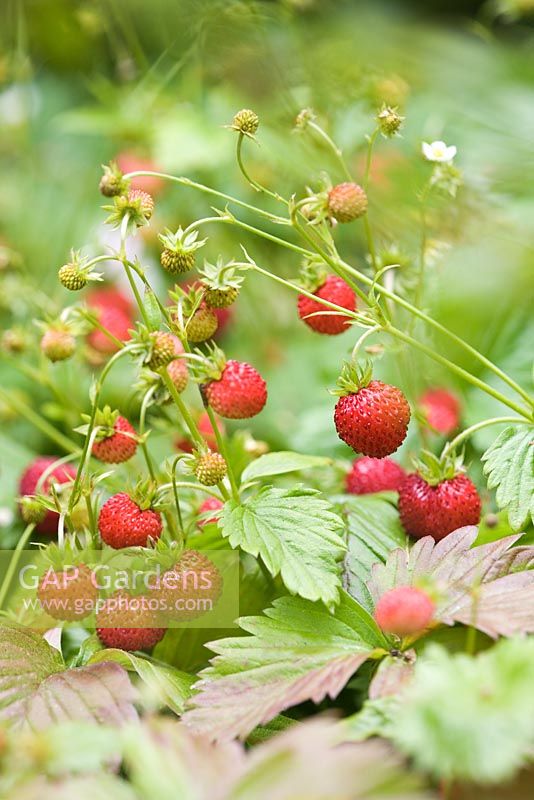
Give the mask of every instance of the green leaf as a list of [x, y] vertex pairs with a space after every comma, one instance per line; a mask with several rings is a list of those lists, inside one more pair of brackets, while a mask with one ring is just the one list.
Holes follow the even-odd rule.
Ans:
[[343, 528], [343, 521], [332, 509], [331, 505], [314, 491], [301, 488], [289, 490], [267, 487], [241, 504], [234, 501], [227, 502], [222, 513], [221, 523], [223, 535], [228, 538], [232, 547], [238, 547], [255, 556], [260, 556], [273, 577], [280, 574], [289, 592], [314, 601], [321, 600], [331, 608], [339, 601], [340, 576], [338, 562], [347, 548], [337, 532]]
[[144, 293], [143, 304], [144, 310], [151, 330], [158, 330], [161, 325], [162, 320], [162, 316], [160, 308], [154, 293], [150, 288], [146, 288]]
[[357, 713], [345, 718], [340, 724], [341, 737], [343, 741], [359, 742], [377, 736], [386, 738], [391, 735], [398, 709], [401, 701], [395, 696], [386, 696], [366, 701], [361, 710]]
[[450, 655], [444, 648], [434, 645], [416, 662], [414, 679], [396, 715], [391, 735], [397, 745], [414, 760], [419, 768], [440, 778], [481, 783], [499, 783], [505, 781], [521, 768], [531, 753], [534, 741], [534, 639], [520, 639], [502, 640], [489, 650], [473, 658], [464, 654]]
[[483, 455], [484, 473], [488, 479], [488, 488], [496, 490], [496, 501], [499, 508], [508, 510], [509, 521], [513, 530], [519, 530], [527, 523], [529, 516], [534, 523], [534, 427], [513, 426], [505, 429]]
[[64, 663], [60, 653], [54, 648], [39, 634], [29, 629], [7, 621], [0, 623], [0, 719], [22, 718], [27, 703], [32, 695], [46, 678], [64, 669]]
[[138, 718], [133, 705], [134, 691], [126, 672], [120, 665], [109, 662], [66, 670], [61, 655], [37, 633], [15, 623], [3, 622], [0, 626], [0, 718], [6, 719], [19, 726], [28, 725], [34, 730], [47, 728], [55, 723], [76, 720], [118, 725]]
[[371, 616], [346, 593], [342, 592], [340, 604], [332, 615], [322, 605], [298, 598], [283, 597], [275, 601], [262, 617], [245, 617], [240, 620], [240, 626], [252, 636], [227, 638], [208, 644], [217, 655], [212, 659], [211, 666], [202, 672], [200, 682], [193, 687], [200, 692], [193, 697], [194, 708], [184, 714], [183, 720], [196, 731], [206, 733], [216, 739], [245, 738], [256, 726], [267, 723], [283, 710], [306, 700], [319, 703], [327, 696], [334, 698], [364, 661], [382, 654], [387, 643]]
[[312, 468], [327, 466], [332, 464], [332, 459], [325, 457], [306, 455], [289, 451], [280, 451], [266, 454], [255, 460], [243, 471], [242, 477], [242, 481], [245, 482], [261, 478], [289, 473]]
[[129, 652], [116, 649], [106, 649], [95, 653], [90, 659], [89, 663], [114, 662], [119, 664], [127, 670], [134, 670], [147, 686], [152, 694], [151, 700], [155, 699], [179, 715], [183, 712], [187, 700], [191, 694], [191, 688], [194, 677], [171, 666], [153, 661], [147, 657], [141, 657]]
[[382, 496], [364, 495], [343, 497], [343, 505], [349, 527], [348, 550], [345, 560], [344, 586], [350, 594], [369, 610], [372, 611], [374, 606], [366, 586], [372, 565], [378, 562], [385, 562], [390, 552], [397, 548], [406, 547], [407, 537], [402, 527], [396, 507]]

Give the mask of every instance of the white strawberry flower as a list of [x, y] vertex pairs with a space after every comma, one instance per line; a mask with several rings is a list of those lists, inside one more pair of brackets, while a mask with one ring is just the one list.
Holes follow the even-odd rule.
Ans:
[[448, 146], [442, 141], [435, 141], [430, 144], [426, 142], [422, 142], [422, 151], [423, 155], [428, 161], [444, 163], [451, 163], [453, 160], [457, 152], [456, 146], [452, 145]]

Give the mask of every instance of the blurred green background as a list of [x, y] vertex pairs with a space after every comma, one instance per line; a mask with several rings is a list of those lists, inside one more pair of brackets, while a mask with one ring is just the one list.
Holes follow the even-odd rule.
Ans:
[[[420, 155], [421, 142], [442, 139], [457, 146], [464, 184], [456, 199], [437, 200], [430, 209], [432, 252], [423, 303], [439, 320], [504, 367], [527, 387], [531, 380], [534, 237], [534, 33], [530, 0], [499, 0], [495, 2], [335, 2], [331, 0], [286, 0], [282, 2], [239, 2], [232, 0], [92, 0], [3, 0], [0, 11], [0, 298], [2, 330], [17, 328], [36, 340], [38, 333], [33, 321], [74, 301], [56, 277], [72, 246], [94, 254], [104, 234], [98, 182], [102, 164], [123, 152], [150, 159], [164, 171], [185, 175], [252, 202], [263, 202], [244, 181], [235, 164], [233, 133], [225, 128], [238, 108], [253, 107], [260, 116], [259, 145], [246, 148], [250, 173], [284, 195], [301, 194], [326, 170], [335, 182], [342, 179], [334, 160], [316, 138], [292, 132], [297, 112], [308, 105], [343, 150], [356, 176], [362, 177], [367, 135], [373, 131], [375, 114], [383, 102], [399, 105], [406, 119], [401, 138], [378, 140], [370, 190], [370, 217], [380, 249], [402, 253], [402, 266], [395, 276], [401, 291], [411, 293], [420, 241], [420, 223], [417, 195], [431, 171]], [[356, 337], [352, 332], [336, 338], [313, 335], [296, 317], [295, 296], [259, 275], [249, 277], [221, 343], [232, 357], [248, 359], [264, 373], [270, 387], [267, 410], [248, 427], [272, 446], [350, 457], [350, 451], [337, 439], [332, 423], [333, 398], [328, 394]], [[0, 400], [0, 505], [13, 506], [17, 473], [33, 451], [54, 452], [54, 444], [19, 416], [15, 396], [28, 403], [68, 433], [86, 408], [90, 371], [80, 358], [45, 368], [70, 399], [66, 410], [48, 390], [20, 372], [18, 360], [2, 352], [0, 387], [21, 393]], [[377, 374], [402, 386], [412, 401], [429, 385], [448, 385], [461, 395], [466, 423], [506, 410], [497, 403], [464, 385], [426, 359], [410, 354], [407, 365], [390, 345], [377, 364]], [[210, 214], [210, 202], [201, 194], [169, 184], [161, 194], [150, 230], [136, 245], [152, 282], [163, 291], [168, 281], [159, 266], [155, 232]], [[227, 226], [212, 227], [205, 257], [240, 258], [242, 243], [258, 263], [283, 276], [296, 277], [300, 261], [288, 251]], [[349, 262], [366, 269], [364, 229], [356, 223], [336, 232], [341, 253]], [[127, 410], [132, 407], [130, 372], [117, 369], [107, 396]], [[440, 352], [481, 375], [479, 366], [440, 340]], [[484, 431], [474, 443], [479, 450], [489, 441]], [[412, 435], [404, 448], [404, 458], [417, 444]]]

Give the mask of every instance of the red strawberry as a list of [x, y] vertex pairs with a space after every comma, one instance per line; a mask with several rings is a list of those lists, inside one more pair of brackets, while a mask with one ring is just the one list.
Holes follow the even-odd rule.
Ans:
[[479, 524], [481, 512], [481, 502], [476, 487], [467, 476], [460, 474], [452, 478], [443, 480], [435, 485], [431, 485], [418, 474], [414, 473], [405, 478], [399, 490], [399, 510], [401, 521], [407, 533], [417, 539], [431, 535], [437, 542], [459, 527]]
[[123, 592], [116, 592], [105, 601], [96, 618], [97, 634], [101, 642], [108, 648], [115, 648], [127, 651], [142, 650], [148, 650], [155, 646], [164, 636], [166, 629], [158, 626], [158, 615], [153, 606], [158, 604], [155, 599], [143, 595], [131, 596]]
[[266, 383], [258, 372], [249, 363], [228, 360], [219, 379], [205, 384], [204, 389], [205, 395], [211, 407], [221, 416], [231, 419], [245, 419], [257, 415], [263, 408], [267, 400], [267, 390]]
[[420, 397], [419, 404], [426, 416], [429, 425], [439, 433], [445, 436], [449, 435], [459, 427], [461, 408], [459, 400], [453, 393], [446, 389], [437, 388], [428, 390]]
[[382, 459], [366, 457], [362, 457], [355, 460], [350, 471], [346, 477], [346, 486], [347, 492], [359, 495], [389, 490], [397, 492], [406, 474], [401, 466], [391, 459], [386, 457]]
[[101, 537], [104, 542], [115, 549], [137, 546], [146, 546], [149, 538], [156, 540], [160, 537], [163, 525], [160, 513], [149, 508], [143, 509], [126, 493], [122, 492], [114, 495], [103, 505], [99, 515], [98, 526]]
[[160, 602], [161, 607], [167, 611], [168, 618], [181, 621], [194, 619], [199, 617], [214, 607], [222, 592], [223, 579], [219, 570], [213, 561], [204, 554], [194, 550], [186, 550], [175, 565], [161, 575], [154, 590], [154, 594]]
[[[336, 335], [343, 333], [350, 325], [350, 318], [339, 313], [337, 314], [331, 309], [301, 293], [297, 300], [298, 315], [311, 329], [321, 334]], [[356, 311], [356, 297], [354, 292], [344, 280], [336, 275], [328, 275], [324, 283], [314, 292], [315, 296], [351, 311]]]
[[[45, 471], [59, 459], [55, 457], [41, 457], [36, 459], [29, 465], [20, 478], [19, 487], [19, 493], [21, 497], [38, 493], [47, 494], [52, 483], [64, 484], [76, 479], [76, 470], [69, 464], [63, 464], [52, 469], [38, 490], [37, 488], [39, 480]], [[55, 512], [47, 511], [45, 516], [36, 526], [36, 530], [40, 533], [53, 535], [57, 533], [59, 515]]]
[[[116, 338], [124, 342], [131, 338], [130, 330], [132, 327], [132, 322], [131, 318], [118, 308], [110, 306], [101, 306], [98, 310], [97, 314], [100, 324]], [[90, 346], [99, 353], [110, 354], [118, 351], [119, 346], [100, 329], [96, 328], [87, 335], [87, 341]]]
[[388, 591], [380, 598], [376, 606], [374, 617], [379, 627], [386, 633], [394, 634], [401, 637], [419, 633], [425, 630], [431, 622], [434, 612], [434, 604], [426, 593], [412, 586], [401, 586]]
[[[126, 174], [131, 172], [144, 171], [150, 171], [155, 172], [159, 171], [158, 167], [152, 159], [142, 156], [132, 151], [123, 151], [116, 157], [116, 161], [122, 173]], [[155, 196], [160, 193], [164, 185], [164, 180], [156, 176], [138, 176], [130, 179], [130, 184], [131, 188], [141, 190]]]
[[211, 512], [217, 512], [221, 510], [224, 505], [222, 501], [214, 497], [210, 497], [201, 504], [198, 512], [199, 516], [199, 520], [198, 524], [202, 527], [211, 523], [217, 523], [219, 518], [219, 514], [213, 514], [208, 517], [207, 514]]
[[97, 439], [93, 444], [92, 453], [94, 457], [106, 463], [121, 463], [128, 460], [135, 455], [137, 447], [137, 441], [135, 437], [135, 431], [129, 421], [122, 416], [118, 416], [113, 425], [113, 432], [101, 439]]
[[396, 451], [405, 439], [410, 418], [410, 410], [407, 400], [399, 388], [372, 379], [367, 385], [355, 391], [340, 397], [335, 407], [334, 420], [338, 436], [358, 453], [378, 458], [382, 458]]
[[[197, 426], [202, 436], [210, 450], [214, 451], [218, 451], [218, 446], [217, 441], [210, 417], [207, 412], [202, 412], [197, 421]], [[176, 441], [176, 448], [185, 452], [192, 453], [194, 449], [193, 445], [190, 439], [184, 437]], [[225, 434], [225, 426], [221, 419], [216, 419], [217, 427], [221, 434]]]
[[362, 216], [366, 213], [368, 203], [366, 194], [362, 187], [355, 183], [349, 182], [344, 182], [333, 187], [328, 194], [328, 211], [337, 222], [344, 223], [352, 221]]
[[47, 570], [40, 580], [37, 592], [38, 599], [44, 612], [55, 619], [66, 621], [73, 621], [80, 620], [88, 616], [95, 608], [98, 596], [98, 592], [92, 571], [86, 565], [81, 565], [65, 570], [55, 570], [51, 567]]

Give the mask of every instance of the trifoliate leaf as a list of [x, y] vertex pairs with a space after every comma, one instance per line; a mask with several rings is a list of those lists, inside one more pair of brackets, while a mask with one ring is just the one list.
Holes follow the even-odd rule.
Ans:
[[502, 782], [512, 776], [523, 764], [534, 745], [534, 639], [502, 640], [496, 646], [474, 658], [461, 654], [451, 656], [442, 647], [432, 646], [416, 664], [414, 679], [398, 710], [391, 735], [397, 745], [413, 759], [419, 767], [440, 778], [465, 780], [480, 783]]
[[[515, 561], [506, 557], [512, 546], [521, 536], [515, 535], [477, 547], [472, 546], [477, 537], [477, 527], [469, 526], [458, 530], [436, 543], [432, 537], [421, 538], [410, 550], [400, 549], [393, 551], [385, 564], [378, 563], [373, 566], [367, 586], [374, 603], [387, 591], [398, 586], [421, 585], [432, 587], [438, 597], [434, 617], [435, 621], [451, 625], [458, 621], [475, 627], [492, 637], [534, 632], [534, 571], [524, 571], [505, 574], [506, 567]], [[534, 554], [534, 547], [522, 548], [521, 562], [526, 563]]]
[[368, 610], [373, 611], [374, 604], [366, 586], [372, 565], [377, 562], [385, 562], [388, 556], [394, 549], [406, 546], [407, 537], [401, 525], [397, 509], [383, 497], [368, 495], [343, 497], [343, 507], [347, 517], [349, 534], [348, 539], [348, 551], [345, 559], [344, 586], [349, 593]]
[[216, 739], [228, 739], [238, 736], [244, 738], [258, 725], [266, 723], [286, 708], [310, 699], [318, 703], [327, 696], [335, 697], [353, 674], [366, 659], [382, 655], [387, 643], [371, 616], [347, 594], [342, 592], [340, 604], [332, 615], [322, 605], [297, 598], [284, 597], [276, 600], [263, 617], [245, 617], [240, 620], [240, 626], [253, 636], [225, 638], [207, 645], [217, 654], [209, 667], [201, 673], [201, 681], [194, 687], [200, 691], [193, 699], [194, 707], [182, 718], [195, 731], [205, 733]]
[[339, 602], [340, 570], [338, 563], [347, 548], [339, 534], [343, 526], [343, 521], [332, 509], [331, 505], [314, 491], [301, 488], [289, 490], [267, 487], [241, 504], [231, 500], [225, 504], [221, 519], [222, 534], [228, 538], [232, 547], [238, 547], [255, 556], [260, 556], [272, 576], [280, 574], [285, 585], [290, 592], [313, 601], [321, 600], [330, 607]]
[[513, 426], [505, 429], [483, 455], [484, 472], [488, 479], [488, 488], [496, 490], [496, 501], [499, 508], [508, 510], [508, 517], [512, 529], [519, 530], [527, 523], [529, 516], [534, 523], [534, 427]]
[[332, 459], [324, 457], [307, 455], [288, 451], [280, 451], [278, 452], [268, 453], [251, 462], [243, 472], [241, 481], [245, 482], [269, 476], [273, 476], [323, 466], [327, 466], [332, 463]]

